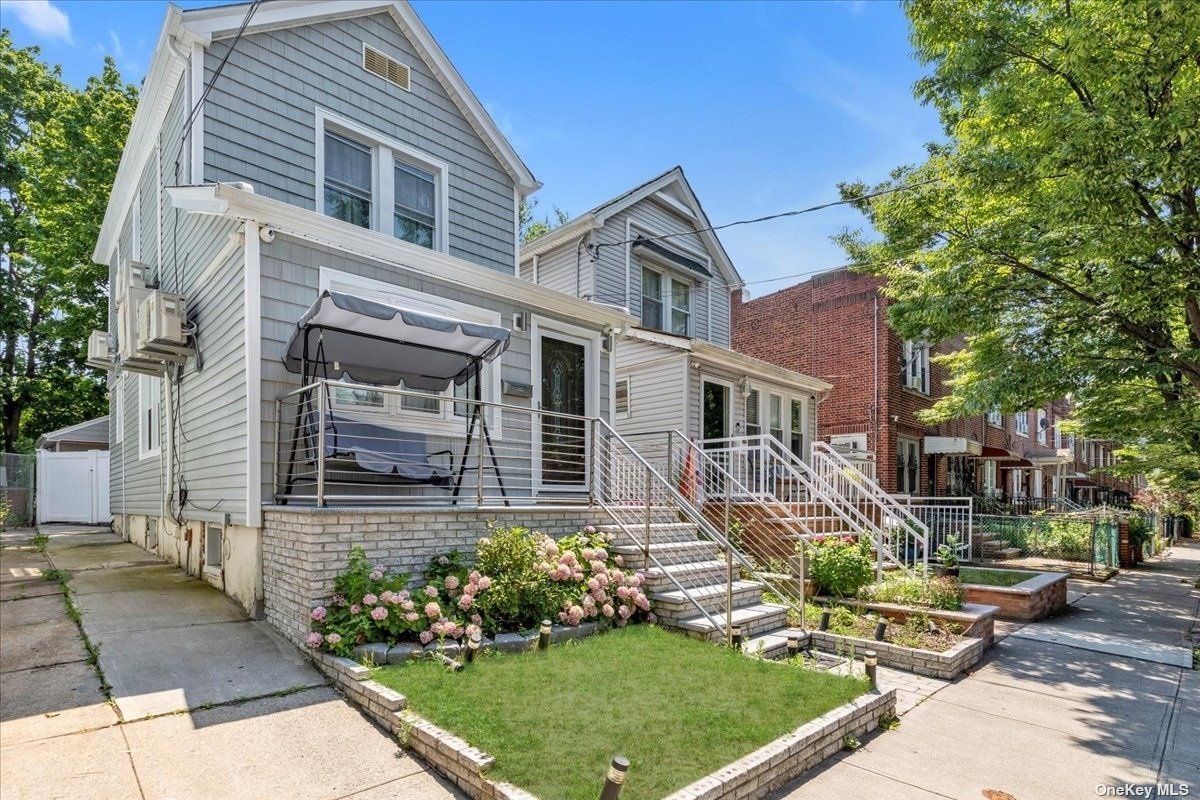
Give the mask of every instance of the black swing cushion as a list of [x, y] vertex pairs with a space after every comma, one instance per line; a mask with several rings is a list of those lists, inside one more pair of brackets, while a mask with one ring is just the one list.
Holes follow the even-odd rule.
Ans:
[[[451, 451], [445, 450], [432, 453], [427, 452], [427, 437], [424, 433], [401, 430], [337, 415], [331, 411], [326, 414], [324, 453], [326, 458], [352, 457], [359, 468], [376, 474], [394, 475], [406, 483], [446, 486], [451, 482], [452, 472], [448, 465], [444, 467], [430, 461], [431, 455], [452, 455]], [[318, 423], [316, 413], [311, 413], [309, 426], [315, 447]]]

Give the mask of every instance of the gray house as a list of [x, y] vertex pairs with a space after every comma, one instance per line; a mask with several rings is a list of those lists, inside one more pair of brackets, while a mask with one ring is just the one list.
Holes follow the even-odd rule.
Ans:
[[731, 350], [731, 292], [744, 286], [680, 167], [675, 167], [575, 218], [521, 249], [521, 278], [628, 312], [637, 320], [618, 339], [613, 403], [616, 428], [636, 444], [652, 441], [654, 433], [674, 429], [716, 451], [730, 450], [749, 437], [771, 435], [802, 461], [808, 461], [817, 428], [817, 407], [832, 385]]
[[[110, 268], [111, 507], [120, 532], [227, 591], [248, 609], [299, 626], [297, 612], [344, 560], [351, 529], [382, 548], [399, 536], [407, 547], [394, 565], [418, 570], [433, 551], [473, 541], [489, 518], [574, 530], [590, 516], [576, 505], [587, 498], [588, 436], [612, 417], [612, 333], [633, 321], [624, 312], [521, 280], [517, 275], [518, 204], [539, 185], [408, 4], [382, 0], [278, 1], [251, 10], [248, 4], [187, 11], [168, 9], [93, 257]], [[338, 553], [316, 541], [332, 532]], [[306, 530], [317, 544], [298, 554]], [[400, 339], [421, 346], [398, 351]]]

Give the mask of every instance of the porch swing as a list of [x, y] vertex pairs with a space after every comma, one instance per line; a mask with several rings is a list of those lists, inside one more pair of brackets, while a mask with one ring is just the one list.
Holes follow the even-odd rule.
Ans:
[[[315, 480], [311, 473], [302, 474], [296, 469], [298, 452], [322, 474], [321, 461], [336, 461], [340, 473], [353, 472], [368, 478], [372, 484], [419, 485], [451, 490], [454, 505], [459, 501], [477, 425], [481, 447], [486, 448], [501, 496], [510, 504], [482, 404], [482, 367], [502, 354], [510, 342], [510, 332], [503, 328], [412, 311], [351, 294], [325, 290], [300, 320], [289, 342], [283, 362], [288, 371], [300, 374], [304, 391], [297, 402], [282, 503], [299, 482]], [[452, 450], [427, 451], [427, 434], [357, 418], [333, 407], [331, 385], [341, 379], [378, 386], [403, 386], [409, 390], [444, 392], [452, 385], [469, 387], [474, 392], [465, 426], [466, 439], [456, 467]], [[436, 456], [449, 456], [449, 466], [433, 462]], [[478, 457], [478, 481], [483, 482], [483, 459]], [[325, 497], [318, 492], [317, 504], [324, 504]], [[436, 403], [456, 401], [437, 398]]]

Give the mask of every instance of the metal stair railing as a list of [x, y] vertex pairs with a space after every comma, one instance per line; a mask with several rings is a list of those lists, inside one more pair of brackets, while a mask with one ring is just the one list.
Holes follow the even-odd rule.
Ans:
[[[765, 589], [803, 620], [803, 583], [798, 590], [789, 576], [770, 573], [755, 559], [748, 556], [735, 540], [743, 529], [737, 524], [736, 497], [747, 492], [729, 474], [697, 459], [692, 462], [697, 475], [705, 471], [706, 493], [713, 489], [722, 499], [718, 507], [706, 507], [692, 487], [670, 479], [671, 469], [659, 468], [603, 420], [596, 420], [593, 447], [592, 496], [626, 538], [638, 547], [646, 564], [657, 568], [727, 641], [731, 638], [740, 597], [753, 597]], [[679, 527], [681, 522], [695, 529], [692, 541], [664, 538], [661, 531]], [[696, 542], [713, 546], [718, 553], [707, 557], [697, 555]], [[674, 444], [672, 449], [682, 469], [687, 453]], [[723, 583], [725, 591], [720, 596], [712, 590]], [[672, 460], [664, 451], [660, 467]], [[716, 559], [722, 561], [720, 575], [716, 576]], [[758, 598], [749, 606], [763, 602]]]
[[816, 441], [811, 448], [811, 473], [833, 494], [853, 508], [891, 543], [890, 551], [911, 570], [921, 566], [920, 575], [927, 574], [930, 535], [928, 526], [870, 478], [865, 475], [826, 442]]

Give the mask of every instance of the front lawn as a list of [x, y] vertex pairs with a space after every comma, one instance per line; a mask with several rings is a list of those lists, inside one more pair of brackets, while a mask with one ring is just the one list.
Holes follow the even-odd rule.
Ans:
[[989, 569], [970, 567], [960, 567], [959, 581], [963, 584], [968, 584], [1003, 587], [1010, 587], [1035, 577], [1038, 573], [1018, 571]]
[[757, 661], [738, 652], [650, 626], [635, 626], [556, 646], [543, 653], [487, 655], [455, 675], [430, 660], [380, 668], [375, 679], [407, 696], [412, 710], [484, 750], [497, 759], [488, 776], [515, 784], [546, 800], [595, 800], [613, 755], [626, 755], [632, 764], [621, 800], [656, 800], [704, 776], [867, 691], [866, 682], [785, 664]]

